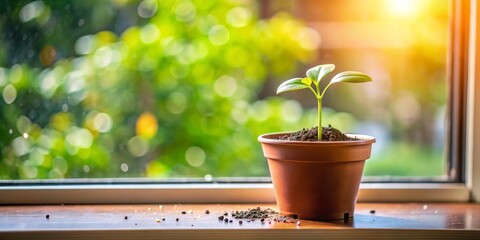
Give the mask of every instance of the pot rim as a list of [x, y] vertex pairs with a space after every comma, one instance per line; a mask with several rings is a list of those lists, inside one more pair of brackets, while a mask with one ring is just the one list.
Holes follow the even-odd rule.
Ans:
[[359, 134], [346, 134], [346, 136], [359, 138], [361, 140], [341, 141], [295, 141], [283, 140], [275, 139], [279, 136], [289, 134], [294, 132], [277, 132], [273, 133], [262, 134], [258, 137], [258, 141], [262, 143], [282, 145], [325, 145], [329, 146], [346, 145], [357, 145], [372, 144], [376, 142], [375, 138], [371, 136], [367, 135]]

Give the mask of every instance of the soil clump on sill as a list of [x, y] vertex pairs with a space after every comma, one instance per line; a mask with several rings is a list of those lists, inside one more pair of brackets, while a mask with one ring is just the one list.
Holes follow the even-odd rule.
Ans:
[[[318, 141], [317, 135], [318, 133], [318, 127], [314, 127], [309, 129], [303, 129], [299, 131], [279, 137], [278, 140], [299, 141]], [[343, 133], [339, 130], [330, 125], [327, 127], [322, 127], [322, 141], [354, 141], [359, 139], [349, 137]]]
[[249, 223], [250, 222], [255, 222], [255, 220], [260, 220], [261, 223], [264, 224], [268, 222], [268, 224], [272, 224], [272, 221], [278, 222], [289, 223], [295, 223], [299, 224], [299, 220], [297, 215], [284, 216], [270, 208], [262, 209], [259, 207], [256, 208], [239, 211], [231, 211], [230, 215], [226, 212], [222, 215], [218, 216], [218, 220], [227, 223], [232, 223], [232, 218], [239, 221], [238, 222], [241, 226], [245, 221]]

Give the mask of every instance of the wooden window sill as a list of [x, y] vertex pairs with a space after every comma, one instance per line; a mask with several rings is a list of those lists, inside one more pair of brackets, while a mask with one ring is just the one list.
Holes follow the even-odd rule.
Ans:
[[480, 239], [480, 204], [456, 203], [358, 203], [355, 216], [347, 221], [329, 221], [321, 222], [301, 220], [298, 227], [295, 219], [292, 223], [267, 220], [263, 223], [259, 220], [249, 222], [245, 219], [241, 225], [235, 218], [232, 223], [219, 222], [218, 215], [237, 210], [245, 210], [259, 206], [263, 208], [269, 207], [276, 210], [276, 206], [269, 204], [183, 204], [99, 205], [46, 205], [0, 206], [0, 239], [111, 239], [226, 239], [230, 238], [241, 239], [256, 239], [261, 238], [280, 239], [330, 239], [334, 238], [367, 239]]

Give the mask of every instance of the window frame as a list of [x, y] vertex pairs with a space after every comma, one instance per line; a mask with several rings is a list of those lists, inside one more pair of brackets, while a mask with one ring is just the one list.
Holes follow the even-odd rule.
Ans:
[[469, 29], [470, 34], [469, 43], [468, 73], [467, 112], [467, 123], [466, 146], [466, 185], [470, 192], [470, 200], [473, 202], [480, 202], [480, 120], [480, 37], [477, 35], [480, 34], [480, 24], [478, 24], [478, 20], [480, 20], [480, 5], [477, 0], [471, 0], [470, 28]]
[[[464, 1], [458, 0], [451, 0], [452, 11], [451, 26], [455, 26], [451, 32], [450, 53], [448, 57], [449, 94], [448, 116], [450, 121], [446, 131], [450, 133], [447, 148], [447, 155], [450, 159], [448, 168], [450, 176], [453, 182], [433, 183], [412, 182], [408, 183], [362, 183], [358, 197], [359, 202], [376, 202], [380, 201], [389, 202], [421, 201], [428, 202], [466, 202], [471, 201], [480, 202], [480, 148], [475, 146], [480, 146], [480, 59], [480, 39], [477, 35], [480, 31], [477, 22], [480, 8], [477, 0]], [[229, 203], [258, 203], [275, 202], [272, 184], [263, 182], [252, 183], [248, 182], [238, 183], [221, 182], [213, 183], [170, 182], [138, 181], [127, 182], [103, 180], [98, 182], [92, 181], [68, 181], [62, 182], [40, 181], [30, 184], [22, 184], [22, 181], [4, 180], [0, 182], [0, 204], [81, 204], [104, 203], [204, 203], [208, 202]], [[450, 171], [455, 168], [459, 171]]]

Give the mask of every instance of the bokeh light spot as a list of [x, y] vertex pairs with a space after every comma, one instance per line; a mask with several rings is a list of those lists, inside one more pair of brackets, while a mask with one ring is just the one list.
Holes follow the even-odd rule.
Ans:
[[68, 74], [66, 84], [65, 82], [65, 87], [68, 93], [71, 93], [83, 91], [86, 87], [86, 82], [84, 78], [82, 73], [78, 71], [76, 71]]
[[78, 128], [74, 127], [69, 132], [66, 137], [66, 141], [73, 146], [83, 148], [88, 148], [92, 145], [93, 139], [93, 137], [90, 131], [86, 129], [82, 128]]
[[156, 1], [154, 0], [143, 0], [139, 5], [137, 11], [138, 15], [143, 18], [149, 18], [153, 16], [154, 16], [158, 9], [158, 5]]
[[7, 70], [5, 68], [1, 68], [0, 66], [0, 86], [4, 86], [7, 82], [7, 76], [6, 78]]
[[75, 49], [76, 53], [80, 55], [84, 55], [88, 54], [92, 52], [95, 44], [95, 39], [93, 35], [87, 35], [85, 36], [79, 37], [75, 43]]
[[307, 50], [316, 50], [320, 47], [321, 43], [321, 37], [319, 33], [314, 29], [307, 27], [303, 27], [299, 32], [297, 39], [301, 47]]
[[20, 171], [22, 178], [29, 179], [33, 179], [37, 177], [38, 173], [38, 171], [36, 167], [31, 165], [28, 161], [20, 168]]
[[140, 34], [140, 38], [143, 43], [148, 44], [152, 43], [156, 41], [160, 38], [161, 34], [160, 31], [156, 25], [152, 24], [146, 24], [141, 30]]
[[24, 70], [22, 66], [18, 64], [16, 64], [11, 68], [10, 73], [10, 82], [14, 84], [18, 83], [23, 79], [24, 75]]
[[171, 94], [170, 95], [166, 104], [167, 110], [173, 114], [180, 114], [185, 111], [186, 106], [187, 102], [187, 99], [185, 95], [179, 92], [175, 92]]
[[31, 126], [31, 120], [25, 116], [20, 116], [17, 120], [16, 124], [18, 132], [22, 133], [26, 133], [29, 129]]
[[55, 157], [54, 162], [54, 168], [62, 175], [66, 174], [68, 171], [68, 163], [64, 158], [60, 157]]
[[196, 14], [196, 10], [194, 5], [189, 1], [182, 1], [176, 6], [175, 11], [176, 16], [179, 21], [186, 22], [192, 21], [195, 18]]
[[49, 66], [55, 62], [57, 54], [56, 50], [53, 46], [49, 45], [45, 45], [41, 50], [39, 55], [39, 59], [43, 66]]
[[136, 157], [140, 157], [146, 154], [148, 150], [148, 145], [147, 141], [144, 138], [137, 136], [130, 138], [129, 141], [127, 143], [127, 147], [129, 151], [132, 155]]
[[107, 67], [111, 62], [112, 64], [113, 56], [113, 51], [108, 46], [104, 46], [100, 48], [95, 52], [94, 60], [97, 65], [97, 66], [102, 68]]
[[223, 97], [229, 97], [233, 96], [237, 89], [237, 83], [235, 79], [229, 76], [224, 75], [220, 77], [215, 81], [214, 86], [215, 92], [219, 95]]
[[208, 38], [211, 43], [218, 46], [226, 44], [230, 39], [230, 34], [229, 30], [225, 27], [221, 25], [218, 25], [214, 26], [210, 29]]
[[185, 158], [188, 164], [194, 167], [200, 167], [205, 161], [206, 155], [203, 149], [199, 147], [195, 146], [192, 146], [188, 148], [185, 153]]
[[227, 13], [227, 22], [231, 25], [235, 27], [242, 27], [247, 25], [251, 19], [252, 18], [252, 14], [250, 10], [246, 8], [242, 7], [236, 7], [232, 9]]
[[136, 125], [136, 133], [137, 135], [145, 138], [148, 139], [152, 138], [157, 133], [158, 127], [157, 118], [152, 113], [148, 112], [145, 112], [141, 114], [137, 120]]
[[17, 96], [17, 92], [15, 87], [13, 85], [9, 84], [4, 89], [2, 94], [3, 98], [4, 101], [8, 104], [10, 104], [14, 102]]
[[52, 95], [55, 89], [58, 87], [57, 78], [54, 72], [53, 71], [49, 71], [47, 70], [44, 75], [40, 80], [40, 89], [43, 94], [48, 97]]
[[37, 145], [43, 148], [44, 149], [48, 150], [52, 148], [52, 138], [46, 135], [42, 134], [37, 140]]
[[96, 114], [93, 120], [93, 124], [95, 129], [100, 132], [103, 133], [105, 133], [111, 130], [113, 121], [112, 120], [112, 119], [108, 114], [104, 113], [98, 113], [100, 114]]
[[269, 106], [268, 103], [262, 100], [254, 102], [251, 109], [250, 107], [249, 111], [249, 115], [256, 121], [260, 122], [265, 121], [268, 119], [272, 112], [272, 110]]
[[18, 156], [22, 156], [26, 154], [30, 151], [30, 147], [29, 144], [26, 139], [22, 137], [18, 137], [13, 140], [12, 143], [13, 150], [15, 155]]
[[53, 129], [61, 131], [64, 131], [71, 125], [72, 121], [72, 117], [70, 114], [61, 112], [56, 114], [51, 118], [51, 125]]
[[19, 15], [20, 19], [22, 22], [26, 22], [31, 20], [41, 15], [43, 12], [45, 8], [45, 5], [43, 1], [35, 1], [25, 5], [20, 11]]

